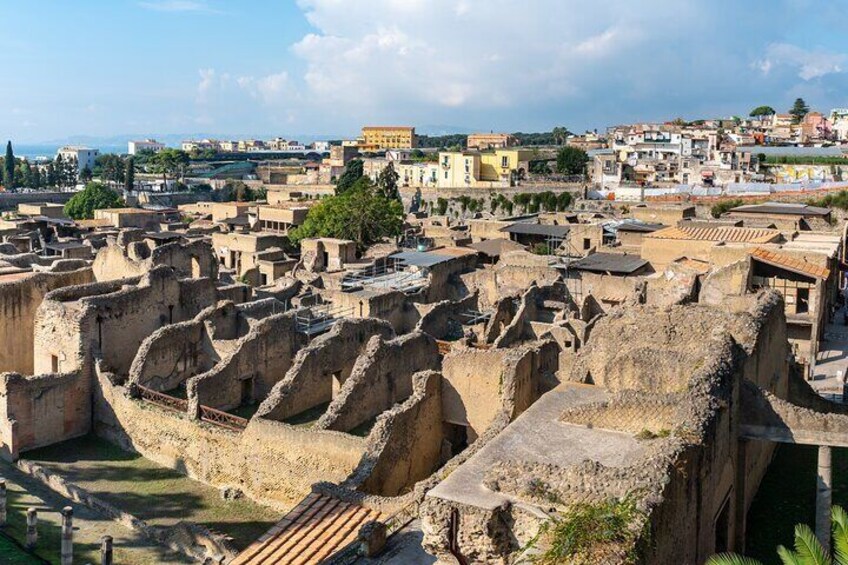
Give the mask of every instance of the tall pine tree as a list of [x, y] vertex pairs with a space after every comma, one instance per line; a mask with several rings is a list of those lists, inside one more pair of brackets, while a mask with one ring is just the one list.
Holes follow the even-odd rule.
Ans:
[[14, 188], [15, 184], [15, 161], [11, 141], [7, 141], [4, 164], [3, 178], [3, 182], [6, 188]]

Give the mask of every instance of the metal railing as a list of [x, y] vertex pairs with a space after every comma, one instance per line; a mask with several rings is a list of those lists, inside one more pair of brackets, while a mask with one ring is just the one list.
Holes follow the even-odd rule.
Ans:
[[248, 426], [248, 420], [244, 418], [206, 406], [200, 404], [200, 414], [201, 420], [210, 423], [235, 431], [242, 431]]
[[295, 312], [295, 322], [297, 331], [312, 336], [326, 331], [341, 319], [353, 316], [354, 312], [354, 306], [333, 306], [332, 303], [329, 303], [300, 309]]
[[188, 401], [153, 390], [140, 385], [135, 385], [142, 399], [162, 407], [181, 412], [188, 412]]
[[398, 532], [418, 517], [420, 502], [414, 501], [400, 509], [386, 519], [384, 522], [386, 526], [386, 535], [389, 537]]

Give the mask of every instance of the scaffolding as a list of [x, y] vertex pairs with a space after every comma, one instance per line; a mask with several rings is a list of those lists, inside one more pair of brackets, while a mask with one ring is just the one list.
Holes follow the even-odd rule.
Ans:
[[401, 262], [390, 258], [380, 265], [374, 265], [351, 273], [345, 276], [341, 284], [343, 290], [349, 291], [356, 290], [366, 287], [396, 290], [406, 293], [412, 293], [418, 291], [426, 285], [426, 275], [424, 270], [411, 271]]
[[474, 325], [487, 322], [491, 319], [491, 312], [482, 312], [470, 309], [460, 313], [459, 315], [463, 320], [462, 325]]
[[342, 319], [353, 316], [354, 312], [353, 306], [335, 306], [331, 303], [328, 303], [298, 308], [295, 312], [295, 322], [297, 331], [305, 334], [310, 338], [325, 332]]

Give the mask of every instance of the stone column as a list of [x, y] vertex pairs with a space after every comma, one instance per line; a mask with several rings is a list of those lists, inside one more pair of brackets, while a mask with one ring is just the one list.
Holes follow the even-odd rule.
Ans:
[[831, 468], [831, 447], [827, 446], [819, 446], [818, 453], [817, 485], [815, 530], [816, 536], [824, 548], [829, 554], [831, 537], [831, 507], [832, 491]]
[[37, 510], [33, 507], [27, 508], [26, 523], [26, 548], [31, 550], [35, 548], [38, 536], [37, 531]]
[[101, 544], [101, 565], [113, 565], [113, 551], [112, 547], [113, 543], [113, 538], [107, 535], [102, 537]]
[[73, 561], [73, 509], [69, 506], [65, 506], [61, 513], [62, 517], [61, 536], [61, 544], [60, 565], [72, 565]]
[[5, 526], [7, 517], [6, 514], [6, 508], [7, 496], [6, 483], [5, 479], [0, 479], [0, 526]]

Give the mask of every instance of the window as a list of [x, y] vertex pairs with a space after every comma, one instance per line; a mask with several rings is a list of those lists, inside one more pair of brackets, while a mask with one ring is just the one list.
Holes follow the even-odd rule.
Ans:
[[449, 172], [445, 171], [444, 176], [445, 180], [449, 179], [448, 178], [448, 173]]
[[589, 238], [583, 238], [583, 250], [589, 250], [591, 247], [591, 239]]
[[501, 161], [501, 167], [503, 168], [507, 168], [509, 165], [509, 160], [508, 156], [502, 156]]
[[805, 288], [797, 288], [796, 305], [796, 313], [801, 314], [809, 312], [809, 289]]
[[57, 355], [51, 355], [51, 372], [54, 373], [58, 373], [59, 371], [59, 359]]

